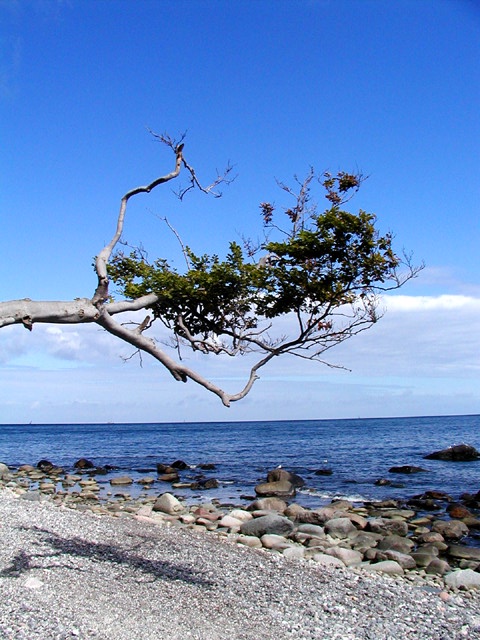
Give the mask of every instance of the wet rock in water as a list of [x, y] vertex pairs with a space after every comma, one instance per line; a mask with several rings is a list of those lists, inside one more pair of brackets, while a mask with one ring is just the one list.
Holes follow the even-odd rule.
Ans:
[[172, 465], [169, 465], [161, 463], [157, 463], [156, 466], [157, 471], [158, 475], [174, 473], [178, 473], [177, 469], [173, 468]]
[[45, 473], [50, 473], [54, 467], [53, 463], [48, 460], [44, 459], [42, 459], [37, 463], [36, 468]]
[[440, 520], [436, 520], [432, 526], [432, 531], [439, 533], [447, 540], [458, 540], [467, 535], [468, 535], [469, 531], [468, 527], [464, 522], [456, 520], [446, 521]]
[[74, 468], [77, 469], [83, 469], [81, 470], [92, 469], [96, 467], [92, 461], [85, 458], [81, 458], [74, 463]]
[[333, 470], [330, 468], [321, 468], [314, 471], [314, 474], [318, 476], [329, 476], [333, 475]]
[[380, 478], [376, 480], [374, 484], [377, 486], [387, 486], [391, 485], [391, 481], [385, 478]]
[[452, 519], [463, 520], [463, 519], [473, 517], [473, 515], [467, 508], [460, 504], [456, 503], [452, 503], [447, 506], [447, 511]]
[[441, 509], [441, 505], [432, 499], [412, 498], [408, 500], [407, 504], [421, 511], [437, 511]]
[[110, 483], [112, 486], [116, 486], [129, 485], [133, 483], [133, 479], [131, 477], [127, 476], [117, 476], [119, 477], [112, 478], [110, 479]]
[[480, 459], [480, 453], [473, 446], [465, 444], [458, 444], [460, 445], [455, 445], [442, 450], [431, 453], [423, 457], [427, 459], [449, 461], [472, 461]]
[[199, 467], [200, 469], [206, 471], [210, 470], [214, 470], [216, 469], [216, 465], [212, 463], [202, 463], [204, 464], [200, 464]]
[[214, 478], [209, 478], [211, 479], [202, 479], [198, 481], [198, 488], [207, 490], [210, 489], [218, 488], [219, 484], [218, 480]]
[[469, 560], [476, 561], [480, 563], [480, 548], [476, 547], [469, 547], [462, 545], [455, 544], [451, 544], [448, 548], [448, 552], [451, 557], [459, 559], [464, 559]]
[[141, 478], [136, 482], [139, 484], [145, 486], [149, 486], [153, 484], [155, 482], [155, 478], [148, 476]]
[[176, 471], [172, 473], [167, 473], [160, 475], [159, 474], [158, 480], [159, 480], [163, 482], [167, 482], [174, 483], [179, 481], [179, 475]]
[[389, 469], [389, 473], [410, 474], [418, 473], [427, 472], [427, 470], [417, 466], [411, 465], [405, 465], [401, 466], [394, 466]]
[[298, 488], [305, 486], [305, 482], [303, 478], [296, 474], [280, 468], [277, 468], [267, 473], [267, 483], [280, 482], [289, 482], [293, 487]]
[[268, 482], [259, 484], [255, 488], [255, 492], [258, 496], [269, 497], [293, 497], [296, 492], [295, 488], [292, 483], [287, 480], [279, 480], [281, 481]]
[[293, 523], [288, 518], [275, 514], [268, 514], [243, 523], [241, 526], [241, 533], [245, 535], [252, 535], [261, 538], [262, 535], [269, 534], [288, 535], [293, 531], [294, 527]]
[[185, 462], [182, 460], [175, 460], [170, 466], [174, 468], [174, 469], [183, 470], [188, 469], [189, 467], [189, 465]]

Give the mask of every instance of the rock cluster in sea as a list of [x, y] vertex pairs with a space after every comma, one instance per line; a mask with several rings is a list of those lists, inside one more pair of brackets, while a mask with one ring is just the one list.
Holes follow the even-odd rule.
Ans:
[[[412, 581], [426, 581], [441, 588], [464, 589], [480, 588], [480, 547], [465, 544], [465, 539], [480, 532], [480, 493], [462, 496], [462, 502], [456, 502], [444, 492], [430, 491], [404, 502], [393, 500], [356, 504], [346, 500], [337, 500], [324, 507], [308, 509], [292, 501], [296, 488], [303, 485], [302, 478], [283, 469], [275, 469], [255, 489], [257, 497], [247, 505], [226, 505], [214, 500], [204, 503], [189, 505], [174, 495], [175, 487], [182, 487], [179, 472], [186, 464], [179, 460], [171, 465], [157, 465], [157, 476], [146, 476], [136, 481], [143, 487], [143, 493], [133, 500], [127, 490], [134, 481], [130, 476], [115, 476], [110, 479], [111, 492], [105, 497], [99, 498], [101, 488], [95, 476], [97, 472], [103, 474], [105, 469], [96, 470], [90, 461], [83, 459], [74, 464], [74, 473], [68, 473], [44, 459], [35, 466], [25, 465], [13, 470], [0, 463], [0, 486], [7, 486], [25, 500], [47, 500], [78, 510], [87, 509], [96, 513], [132, 518], [151, 523], [183, 526], [194, 530], [214, 533], [246, 546], [282, 554], [289, 558], [331, 566], [348, 567], [400, 576]], [[164, 482], [171, 482], [172, 490], [155, 495], [152, 488], [159, 478]]]

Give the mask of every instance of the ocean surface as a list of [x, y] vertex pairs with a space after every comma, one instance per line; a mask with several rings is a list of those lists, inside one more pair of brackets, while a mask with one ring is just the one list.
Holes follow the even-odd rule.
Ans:
[[[305, 479], [307, 485], [297, 494], [296, 501], [311, 508], [321, 506], [335, 497], [346, 497], [357, 501], [393, 498], [407, 498], [431, 489], [444, 491], [456, 498], [463, 492], [474, 493], [480, 491], [480, 460], [472, 462], [446, 462], [422, 459], [427, 454], [454, 444], [467, 443], [480, 450], [480, 415], [457, 416], [303, 421], [130, 424], [84, 424], [0, 425], [0, 461], [13, 467], [26, 463], [36, 465], [41, 458], [47, 460], [70, 471], [76, 460], [85, 456], [98, 466], [110, 465], [117, 468], [106, 476], [97, 476], [105, 491], [110, 490], [109, 479], [115, 475], [131, 475], [134, 480], [146, 475], [155, 475], [156, 463], [171, 463], [180, 458], [193, 468], [181, 472], [181, 481], [190, 481], [199, 474], [217, 479], [220, 487], [204, 491], [174, 490], [190, 502], [218, 498], [223, 502], [243, 504], [254, 494], [254, 485], [265, 480], [268, 471], [278, 466], [297, 473]], [[422, 466], [427, 472], [408, 475], [389, 473], [389, 467], [402, 465]], [[157, 482], [152, 490], [159, 493], [169, 490], [169, 484]], [[394, 483], [389, 486], [377, 486], [374, 481], [384, 477]], [[121, 489], [133, 495], [140, 492], [140, 484]], [[215, 470], [200, 471], [199, 464], [214, 463]], [[329, 476], [316, 475], [315, 470], [327, 468], [333, 472]]]

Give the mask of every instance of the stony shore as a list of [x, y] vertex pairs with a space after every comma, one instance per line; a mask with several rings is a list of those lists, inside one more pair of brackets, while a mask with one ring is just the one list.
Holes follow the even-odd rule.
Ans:
[[[28, 490], [28, 476], [39, 472], [32, 467], [4, 478], [0, 499], [2, 543], [0, 578], [5, 596], [0, 617], [0, 638], [42, 638], [151, 638], [167, 634], [169, 638], [319, 638], [326, 639], [480, 638], [480, 549], [462, 544], [465, 534], [478, 522], [471, 512], [457, 512], [463, 519], [420, 513], [394, 502], [357, 505], [341, 500], [317, 509], [307, 509], [277, 497], [259, 498], [247, 506], [218, 504], [214, 501], [187, 505], [168, 492], [128, 499], [128, 478], [121, 479], [110, 497], [100, 500], [95, 478], [80, 474], [65, 481], [65, 490], [58, 490], [59, 475], [44, 473], [37, 490]], [[434, 501], [446, 496], [426, 496], [422, 499]], [[81, 492], [67, 490], [81, 485]]]

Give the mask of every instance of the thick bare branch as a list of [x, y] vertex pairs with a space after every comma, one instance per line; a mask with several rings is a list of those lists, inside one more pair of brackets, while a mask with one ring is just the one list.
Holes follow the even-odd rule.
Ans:
[[96, 259], [95, 264], [95, 268], [98, 278], [98, 285], [92, 300], [93, 304], [103, 304], [108, 298], [108, 284], [107, 265], [112, 253], [122, 234], [123, 230], [125, 216], [128, 200], [132, 197], [141, 193], [149, 193], [158, 186], [167, 182], [177, 177], [181, 168], [183, 157], [182, 153], [183, 149], [183, 144], [177, 146], [175, 150], [176, 158], [175, 167], [173, 171], [166, 175], [158, 178], [148, 185], [135, 188], [126, 193], [122, 198], [117, 223], [116, 231], [110, 242], [101, 250]]
[[70, 301], [35, 301], [28, 299], [15, 300], [4, 302], [0, 302], [0, 328], [6, 326], [16, 324], [23, 324], [27, 329], [31, 330], [34, 323], [76, 324], [81, 323], [95, 322], [99, 316], [99, 311], [92, 303], [92, 301], [86, 298], [81, 298]]

